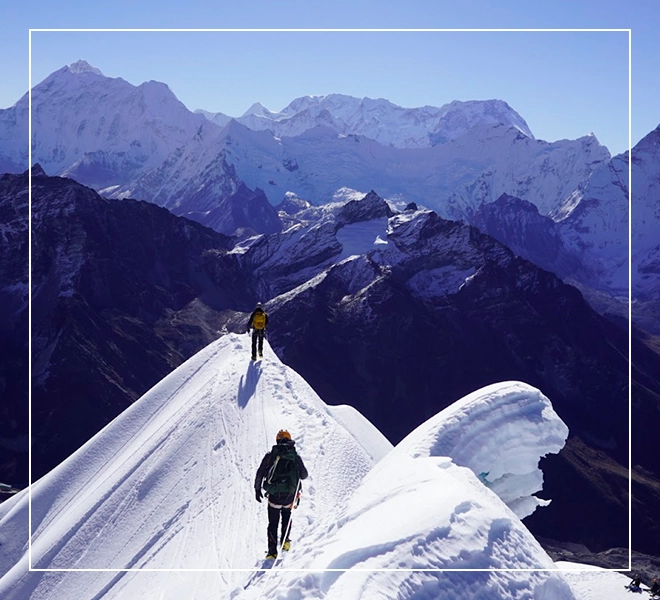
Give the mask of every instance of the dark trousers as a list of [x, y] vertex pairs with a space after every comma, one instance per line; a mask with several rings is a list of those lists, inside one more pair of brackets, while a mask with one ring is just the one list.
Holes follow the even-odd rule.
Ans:
[[253, 329], [252, 338], [252, 357], [256, 359], [257, 353], [257, 347], [258, 349], [259, 355], [263, 355], [263, 350], [264, 330]]
[[282, 518], [280, 544], [289, 537], [290, 529], [287, 531], [290, 526], [291, 508], [284, 507], [280, 508], [276, 508], [268, 504], [268, 526], [267, 530], [268, 550], [268, 554], [276, 554], [278, 549], [278, 526], [280, 518], [280, 511]]

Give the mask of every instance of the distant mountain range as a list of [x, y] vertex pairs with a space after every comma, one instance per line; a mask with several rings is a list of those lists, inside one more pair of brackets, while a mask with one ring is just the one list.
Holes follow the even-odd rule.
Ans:
[[[329, 203], [343, 187], [365, 193], [372, 189], [392, 202], [415, 202], [449, 218], [484, 227], [519, 253], [579, 286], [597, 309], [625, 314], [628, 283], [628, 156], [612, 157], [594, 136], [551, 143], [535, 139], [523, 118], [501, 100], [454, 102], [442, 107], [401, 108], [384, 99], [359, 99], [338, 94], [297, 99], [276, 114], [257, 104], [237, 119], [201, 111], [192, 114], [164, 84], [152, 81], [134, 86], [119, 78], [104, 77], [100, 71], [81, 60], [50, 75], [33, 89], [33, 157], [49, 174], [69, 176], [111, 198], [134, 197], [152, 202], [227, 234], [272, 233], [282, 228], [274, 207], [291, 194], [315, 204]], [[658, 302], [660, 274], [655, 257], [660, 254], [659, 217], [652, 192], [646, 183], [654, 180], [660, 167], [657, 144], [642, 140], [633, 163], [636, 209], [633, 213], [633, 294], [642, 302]], [[0, 114], [0, 171], [26, 171], [27, 96]], [[529, 204], [535, 206], [554, 240], [547, 249], [521, 227], [507, 229], [501, 219], [529, 221]], [[503, 215], [495, 215], [501, 203], [490, 209], [486, 220], [483, 210], [504, 194], [524, 200], [526, 207], [508, 204]]]
[[[417, 108], [403, 108], [383, 99], [357, 98], [340, 94], [331, 94], [326, 96], [302, 97], [294, 100], [279, 113], [272, 112], [259, 103], [255, 103], [245, 114], [235, 120], [253, 130], [268, 130], [278, 137], [295, 137], [320, 125], [324, 125], [343, 135], [356, 135], [374, 140], [385, 146], [400, 148], [421, 148], [435, 146], [462, 137], [477, 126], [499, 126], [505, 123], [514, 127], [527, 137], [534, 138], [526, 122], [506, 103], [500, 100], [463, 102], [455, 101], [440, 108], [429, 106]], [[233, 119], [223, 114], [197, 110], [211, 121], [223, 127]]]

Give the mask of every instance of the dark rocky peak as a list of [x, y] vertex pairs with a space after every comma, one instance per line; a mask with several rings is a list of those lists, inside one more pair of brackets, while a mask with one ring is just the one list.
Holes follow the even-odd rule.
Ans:
[[372, 190], [363, 198], [359, 200], [352, 200], [342, 207], [338, 213], [336, 219], [339, 226], [360, 222], [368, 221], [374, 219], [386, 217], [387, 218], [394, 216], [394, 213], [387, 202], [378, 196], [376, 192]]
[[524, 246], [527, 240], [523, 238], [519, 239], [514, 238], [514, 233], [520, 234], [533, 223], [536, 231], [541, 226], [549, 231], [554, 231], [554, 221], [548, 217], [541, 215], [534, 204], [526, 200], [503, 193], [498, 199], [491, 203], [483, 203], [474, 214], [470, 222], [484, 232], [506, 244], [515, 239], [519, 245]]
[[[3, 323], [7, 318], [11, 323], [14, 304], [18, 299], [22, 303], [22, 297], [27, 295], [27, 285], [23, 290], [19, 284], [27, 284], [28, 274], [28, 204], [27, 175], [4, 174], [0, 179], [0, 304], [4, 307], [0, 317], [0, 330], [4, 330]], [[15, 297], [10, 302], [9, 296]]]
[[271, 234], [280, 232], [284, 228], [275, 208], [269, 203], [262, 189], [250, 190], [242, 181], [235, 192], [221, 202], [218, 206], [203, 214], [190, 213], [188, 216], [219, 232], [232, 236], [246, 237], [257, 234]]
[[47, 174], [39, 163], [35, 163], [32, 168], [31, 170], [32, 174], [32, 177], [43, 177], [47, 176]]
[[[42, 177], [33, 183], [32, 198], [34, 300], [49, 298], [40, 305], [50, 306], [58, 301], [52, 294], [64, 297], [81, 294], [92, 308], [111, 307], [139, 316], [148, 322], [158, 315], [133, 297], [135, 290], [153, 286], [159, 290], [154, 296], [163, 295], [163, 306], [178, 308], [195, 297], [194, 286], [186, 282], [187, 293], [167, 296], [182, 282], [194, 277], [204, 252], [212, 249], [226, 251], [233, 247], [233, 240], [190, 220], [174, 216], [167, 210], [148, 202], [129, 199], [109, 200], [101, 197], [94, 191], [68, 178]], [[34, 314], [38, 317], [43, 314], [40, 307]], [[125, 282], [134, 279], [129, 286]]]
[[[71, 179], [63, 177], [54, 177], [45, 175], [32, 178], [32, 223], [33, 227], [39, 226], [42, 222], [54, 219], [67, 218], [71, 219], [70, 224], [76, 223], [85, 218], [100, 218], [103, 214], [102, 206], [114, 202], [101, 197], [93, 190]], [[27, 185], [27, 177], [24, 185]]]
[[495, 201], [481, 206], [475, 213], [471, 221], [482, 232], [494, 238], [512, 250], [515, 254], [532, 262], [542, 268], [550, 271], [563, 278], [578, 276], [582, 268], [579, 259], [567, 249], [562, 241], [558, 225], [549, 217], [540, 214], [536, 206], [530, 202], [507, 194], [503, 194]]
[[0, 177], [0, 308], [0, 418], [0, 427], [2, 442], [0, 466], [0, 481], [23, 487], [28, 484], [28, 425], [29, 421], [28, 394], [30, 387], [28, 360], [30, 355], [28, 348], [30, 337], [28, 318], [29, 275], [28, 270], [28, 202], [27, 173], [20, 175], [5, 174]]
[[261, 297], [270, 298], [286, 292], [306, 282], [332, 264], [341, 253], [341, 246], [337, 240], [334, 221], [330, 220], [320, 220], [308, 226], [297, 224], [280, 233], [261, 237], [252, 243], [243, 256], [243, 263], [253, 274], [259, 288]]
[[390, 231], [387, 238], [393, 242], [397, 249], [410, 259], [430, 259], [449, 264], [455, 261], [462, 263], [477, 260], [477, 256], [487, 256], [492, 260], [508, 261], [512, 256], [510, 251], [490, 236], [482, 233], [475, 227], [458, 222], [444, 219], [432, 211], [421, 210], [412, 214], [406, 213], [394, 216], [390, 221]]

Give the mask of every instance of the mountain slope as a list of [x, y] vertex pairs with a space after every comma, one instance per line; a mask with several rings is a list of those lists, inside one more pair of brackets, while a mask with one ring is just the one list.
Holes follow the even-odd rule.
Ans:
[[[273, 114], [259, 106], [237, 120], [221, 121], [222, 127], [184, 108], [165, 85], [150, 81], [135, 88], [123, 80], [103, 77], [97, 70], [83, 62], [75, 66], [62, 68], [34, 88], [34, 158], [51, 174], [66, 174], [116, 197], [139, 197], [168, 207], [181, 206], [189, 212], [187, 195], [231, 194], [236, 190], [226, 163], [249, 189], [262, 189], [273, 206], [280, 203], [288, 191], [318, 203], [329, 201], [336, 190], [344, 186], [359, 190], [377, 189], [387, 197], [399, 196], [431, 207], [447, 218], [468, 218], [480, 205], [507, 193], [535, 203], [543, 215], [557, 208], [609, 154], [593, 137], [549, 143], [534, 139], [523, 119], [502, 100], [454, 102], [440, 108], [403, 109], [385, 100], [358, 99], [337, 94], [324, 97], [295, 99], [282, 113]], [[24, 98], [0, 115], [0, 138], [8, 141], [0, 147], [8, 165], [21, 163], [20, 149], [8, 140], [26, 138], [27, 116]], [[186, 191], [184, 182], [195, 182]]]
[[0, 336], [2, 340], [0, 347], [0, 395], [2, 399], [0, 411], [0, 481], [21, 488], [28, 484], [28, 429], [29, 351], [28, 294], [29, 290], [28, 277], [29, 244], [28, 239], [28, 189], [12, 175], [2, 175], [0, 179], [0, 256]]
[[639, 142], [632, 150], [632, 192], [633, 196], [632, 215], [633, 220], [632, 241], [632, 272], [633, 296], [636, 300], [633, 310], [635, 322], [657, 336], [660, 332], [660, 253], [660, 207], [658, 187], [660, 176], [660, 127], [658, 127]]
[[[38, 476], [51, 469], [175, 367], [216, 337], [218, 312], [239, 305], [251, 296], [248, 278], [229, 251], [231, 239], [149, 203], [130, 200], [108, 200], [71, 180], [49, 177], [33, 172], [32, 207], [33, 247], [32, 256], [33, 424], [33, 473]], [[0, 196], [16, 193], [12, 185], [27, 190], [27, 174], [8, 177], [0, 183]]]
[[[552, 600], [573, 600], [570, 590], [558, 573], [431, 573], [418, 576], [406, 570], [384, 576], [364, 576], [358, 568], [505, 568], [554, 569], [551, 561], [510, 509], [467, 468], [456, 466], [443, 454], [442, 423], [451, 423], [454, 431], [488, 422], [492, 437], [482, 439], [493, 451], [484, 453], [488, 465], [505, 455], [529, 458], [533, 471], [540, 454], [560, 448], [567, 431], [544, 396], [526, 384], [508, 383], [473, 394], [446, 419], [441, 416], [396, 451], [362, 416], [347, 407], [327, 407], [299, 376], [279, 362], [267, 346], [264, 361], [250, 362], [247, 336], [228, 335], [207, 347], [167, 377], [66, 461], [32, 486], [32, 558], [34, 568], [87, 569], [145, 569], [141, 572], [28, 572], [24, 532], [27, 523], [28, 497], [25, 491], [0, 507], [4, 551], [0, 563], [0, 591], [6, 600], [30, 599], [157, 598], [277, 598], [284, 588], [301, 598], [352, 598], [396, 590], [405, 598], [426, 597], [430, 585], [438, 599], [467, 597], [481, 589], [493, 599], [515, 599], [521, 586]], [[272, 445], [274, 432], [283, 427], [292, 432], [310, 473], [293, 525], [294, 548], [285, 559], [288, 568], [312, 568], [312, 577], [287, 573], [250, 583], [250, 573], [212, 570], [252, 568], [265, 543], [265, 506], [255, 503], [251, 484], [262, 454]], [[414, 518], [382, 519], [399, 513], [401, 506], [418, 506]], [[158, 573], [146, 569], [210, 569], [205, 573]], [[521, 461], [501, 462], [503, 473]], [[324, 568], [357, 569], [341, 575]], [[405, 481], [391, 476], [406, 469]], [[465, 590], [456, 596], [456, 585]]]
[[[555, 503], [538, 519], [548, 519], [546, 530], [559, 531], [558, 522], [565, 522], [570, 532], [580, 531], [581, 541], [596, 550], [625, 545], [628, 536], [627, 479], [624, 468], [628, 460], [627, 334], [591, 310], [577, 290], [548, 273], [514, 256], [508, 249], [469, 226], [443, 220], [432, 212], [410, 210], [392, 217], [369, 220], [372, 245], [345, 259], [337, 248], [329, 264], [317, 263], [316, 273], [308, 271], [307, 281], [269, 301], [271, 340], [280, 357], [299, 372], [328, 402], [348, 402], [362, 412], [394, 443], [441, 408], [468, 393], [470, 388], [508, 379], [524, 380], [553, 396], [555, 408], [577, 438], [606, 455], [598, 464], [607, 480], [616, 473], [610, 486], [585, 487], [585, 499], [601, 508], [610, 525], [605, 531], [597, 525], [603, 518], [581, 516], [578, 522], [568, 523], [564, 503]], [[638, 358], [650, 362], [633, 370], [633, 386], [639, 402], [632, 416], [648, 418], [657, 402], [657, 386], [649, 372], [660, 367], [657, 358], [639, 348]], [[632, 441], [636, 460], [657, 473], [658, 463], [640, 441]], [[650, 521], [636, 539], [653, 545]], [[591, 468], [579, 462], [577, 478], [588, 482]], [[565, 464], [555, 472], [559, 486], [564, 468], [573, 469]], [[336, 230], [336, 239], [340, 241], [344, 226]]]
[[553, 272], [563, 280], [586, 279], [592, 275], [588, 272], [584, 272], [586, 268], [576, 255], [567, 249], [560, 235], [559, 226], [552, 218], [540, 214], [536, 206], [532, 203], [503, 193], [496, 201], [481, 206], [470, 220], [472, 224], [508, 247], [517, 255], [546, 270]]
[[433, 208], [443, 217], [467, 220], [482, 204], [494, 201], [504, 192], [534, 202], [544, 216], [553, 211], [586, 179], [596, 166], [609, 159], [609, 152], [593, 137], [550, 143], [526, 137], [515, 126], [478, 124], [456, 137], [438, 146], [415, 148], [399, 148], [385, 145], [364, 135], [339, 134], [325, 123], [319, 123], [295, 136], [278, 138], [265, 131], [257, 132], [230, 122], [226, 127], [232, 129], [232, 144], [227, 150], [228, 162], [235, 167], [237, 175], [249, 186], [262, 188], [273, 205], [280, 203], [288, 191], [317, 203], [328, 203], [339, 188], [346, 187], [363, 191], [376, 188], [386, 198], [400, 198]]

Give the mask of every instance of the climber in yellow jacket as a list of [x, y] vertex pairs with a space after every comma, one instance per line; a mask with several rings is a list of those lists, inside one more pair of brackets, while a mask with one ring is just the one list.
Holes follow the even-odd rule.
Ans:
[[252, 328], [252, 360], [256, 360], [258, 351], [259, 358], [263, 356], [263, 342], [268, 322], [268, 315], [264, 310], [261, 303], [259, 302], [250, 316], [247, 326], [248, 335]]

